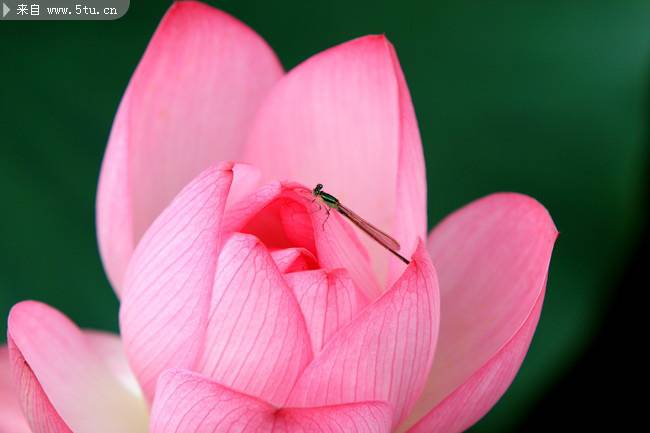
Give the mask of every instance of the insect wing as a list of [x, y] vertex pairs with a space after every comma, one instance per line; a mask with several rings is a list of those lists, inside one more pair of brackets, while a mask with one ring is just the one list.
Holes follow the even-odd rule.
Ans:
[[400, 249], [399, 243], [393, 238], [368, 222], [352, 211], [350, 209], [339, 203], [338, 210], [342, 215], [346, 217], [375, 240], [387, 248], [397, 251]]

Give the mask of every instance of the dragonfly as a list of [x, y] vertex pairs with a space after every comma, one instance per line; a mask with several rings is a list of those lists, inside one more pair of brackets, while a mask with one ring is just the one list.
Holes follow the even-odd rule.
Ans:
[[396, 240], [367, 221], [347, 207], [342, 204], [339, 199], [323, 190], [323, 184], [318, 183], [311, 192], [315, 198], [320, 198], [329, 208], [334, 209], [349, 220], [360, 229], [393, 254], [407, 265], [411, 262], [398, 253], [400, 246]]

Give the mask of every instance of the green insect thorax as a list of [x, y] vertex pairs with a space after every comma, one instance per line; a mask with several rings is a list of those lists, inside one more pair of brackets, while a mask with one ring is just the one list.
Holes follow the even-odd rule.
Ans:
[[335, 197], [330, 194], [320, 191], [319, 195], [326, 204], [330, 207], [335, 209], [338, 208], [339, 202], [339, 200]]

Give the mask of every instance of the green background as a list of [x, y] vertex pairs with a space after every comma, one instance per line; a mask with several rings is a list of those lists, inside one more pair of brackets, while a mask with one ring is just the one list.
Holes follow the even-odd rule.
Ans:
[[[597, 332], [640, 229], [648, 135], [648, 55], [650, 51], [650, 1], [367, 1], [221, 1], [211, 2], [249, 24], [272, 45], [287, 69], [319, 51], [363, 34], [384, 32], [395, 46], [410, 87], [420, 125], [427, 159], [430, 225], [463, 204], [493, 191], [510, 190], [528, 193], [547, 205], [561, 233], [552, 261], [546, 300], [537, 334], [520, 374], [500, 403], [473, 431], [514, 431], [541, 397], [571, 366]], [[5, 317], [13, 304], [24, 299], [37, 299], [59, 308], [81, 326], [117, 331], [117, 302], [105, 278], [97, 253], [94, 228], [94, 197], [100, 163], [113, 116], [129, 78], [169, 2], [135, 1], [126, 17], [114, 22], [0, 22], [0, 296], [0, 316]], [[3, 318], [0, 333], [7, 332]]]

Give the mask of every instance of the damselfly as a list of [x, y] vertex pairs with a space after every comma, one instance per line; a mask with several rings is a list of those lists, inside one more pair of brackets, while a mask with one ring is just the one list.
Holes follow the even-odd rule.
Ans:
[[312, 193], [316, 198], [320, 198], [328, 207], [336, 210], [363, 231], [405, 263], [409, 264], [408, 260], [397, 252], [400, 248], [399, 243], [393, 238], [368, 222], [345, 206], [334, 196], [324, 191], [322, 184], [317, 184]]

